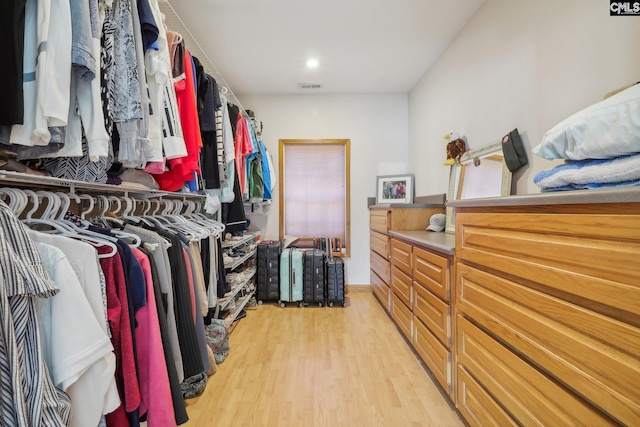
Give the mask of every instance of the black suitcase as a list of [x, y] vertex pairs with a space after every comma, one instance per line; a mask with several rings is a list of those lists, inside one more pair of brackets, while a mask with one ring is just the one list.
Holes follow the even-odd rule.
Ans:
[[279, 267], [281, 248], [279, 241], [262, 241], [257, 247], [256, 282], [256, 299], [259, 305], [266, 301], [278, 301], [280, 297], [279, 278]]
[[344, 264], [342, 258], [329, 257], [326, 262], [327, 290], [327, 304], [330, 308], [336, 303], [340, 303], [343, 307], [346, 306], [344, 276]]
[[326, 302], [329, 307], [331, 307], [336, 303], [340, 303], [344, 308], [346, 305], [344, 275], [344, 264], [342, 258], [337, 257], [333, 257], [332, 250], [332, 239], [322, 239], [320, 245], [326, 249], [327, 253], [327, 257], [325, 262], [326, 290]]
[[325, 276], [324, 265], [325, 259], [323, 250], [313, 249], [304, 252], [303, 280], [303, 301], [305, 305], [314, 304], [318, 304], [321, 308], [325, 303]]

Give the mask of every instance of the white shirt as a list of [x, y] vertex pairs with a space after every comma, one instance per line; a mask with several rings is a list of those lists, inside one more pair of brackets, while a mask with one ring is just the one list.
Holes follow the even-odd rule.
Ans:
[[[61, 290], [55, 297], [38, 302], [38, 315], [45, 359], [55, 385], [69, 394], [72, 404], [72, 426], [97, 425], [102, 415], [116, 409], [120, 403], [115, 380], [115, 357], [112, 344], [107, 333], [107, 328], [95, 248], [86, 243], [63, 237], [34, 232], [29, 232], [52, 279]], [[70, 258], [59, 248], [48, 243], [54, 243], [70, 254]]]

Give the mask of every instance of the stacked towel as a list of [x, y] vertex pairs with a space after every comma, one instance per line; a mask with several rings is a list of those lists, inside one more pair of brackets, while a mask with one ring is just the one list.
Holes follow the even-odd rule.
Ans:
[[570, 161], [547, 170], [539, 172], [534, 178], [534, 183], [540, 187], [542, 192], [612, 187], [618, 187], [640, 185], [640, 153], [608, 159], [601, 159], [574, 161]]

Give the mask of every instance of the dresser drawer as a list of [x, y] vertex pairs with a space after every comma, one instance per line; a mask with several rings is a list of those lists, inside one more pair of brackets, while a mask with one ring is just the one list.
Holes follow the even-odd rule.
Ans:
[[388, 260], [390, 257], [390, 238], [388, 235], [382, 234], [371, 230], [370, 235], [370, 249], [378, 254], [384, 258]]
[[408, 275], [412, 275], [412, 246], [404, 242], [391, 238], [391, 261], [393, 265], [397, 267], [401, 270]]
[[[476, 323], [490, 331], [495, 337], [526, 357], [530, 362], [574, 392], [622, 423], [628, 425], [640, 425], [640, 329], [507, 279], [464, 265], [458, 264], [459, 285], [457, 308]], [[458, 345], [459, 352], [465, 350], [466, 341], [460, 341]]]
[[438, 298], [425, 288], [418, 282], [414, 280], [413, 287], [414, 296], [413, 299], [413, 312], [416, 317], [425, 324], [440, 341], [444, 345], [449, 348], [451, 344], [450, 340], [451, 336], [451, 329], [450, 306]]
[[392, 293], [392, 309], [391, 313], [392, 317], [402, 332], [409, 341], [410, 343], [412, 340], [412, 317], [410, 309], [398, 298], [396, 294]]
[[440, 342], [424, 324], [419, 319], [414, 319], [413, 325], [414, 329], [413, 338], [412, 342], [415, 349], [441, 386], [449, 395], [452, 391], [452, 383], [451, 352], [445, 347]]
[[444, 300], [449, 302], [451, 293], [450, 288], [449, 265], [450, 263], [448, 259], [417, 247], [413, 247], [413, 273], [414, 279], [418, 281], [425, 287]]
[[626, 323], [640, 324], [640, 218], [636, 209], [635, 215], [573, 214], [529, 214], [487, 213], [456, 213], [456, 222], [456, 253], [460, 261], [489, 267], [493, 270], [538, 283], [548, 288], [547, 292], [564, 299], [571, 299], [609, 316], [615, 316]]
[[371, 271], [371, 282], [372, 290], [374, 294], [379, 300], [387, 312], [391, 311], [390, 310], [390, 287], [373, 271]]
[[389, 284], [391, 283], [390, 270], [390, 262], [374, 252], [370, 252], [370, 267], [385, 283]]
[[388, 234], [389, 222], [389, 210], [370, 210], [370, 229], [384, 234]]
[[494, 426], [498, 427], [507, 426], [519, 426], [502, 408], [473, 378], [460, 364], [457, 371], [457, 379], [458, 409], [463, 416], [467, 424], [472, 427], [479, 427]]
[[[461, 383], [458, 387], [458, 403], [462, 407], [465, 401], [465, 386], [464, 382], [468, 372], [522, 425], [572, 426], [577, 425], [591, 426], [614, 425], [611, 421], [589, 404], [529, 364], [460, 315], [457, 319], [458, 343], [458, 379]], [[492, 412], [494, 405], [490, 405]]]
[[392, 273], [391, 286], [392, 292], [398, 296], [404, 303], [407, 307], [412, 308], [412, 281], [411, 277], [407, 275], [396, 267], [397, 266], [392, 266]]

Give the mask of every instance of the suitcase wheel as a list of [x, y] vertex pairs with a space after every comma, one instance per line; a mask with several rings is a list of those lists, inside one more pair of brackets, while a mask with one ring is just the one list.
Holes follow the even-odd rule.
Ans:
[[258, 300], [257, 303], [258, 305], [262, 305], [263, 303], [263, 301], [262, 300]]
[[346, 305], [346, 301], [343, 301], [342, 303], [342, 307], [346, 307], [347, 303]]
[[333, 302], [329, 302], [328, 305], [329, 307], [333, 307], [334, 303]]
[[321, 302], [317, 305], [319, 305], [319, 307], [323, 307], [323, 303]]
[[286, 303], [283, 301], [279, 300], [278, 302], [280, 306], [280, 307], [284, 308], [286, 307]]
[[297, 306], [300, 308], [302, 308], [304, 305], [304, 303], [302, 302], [298, 302]]

